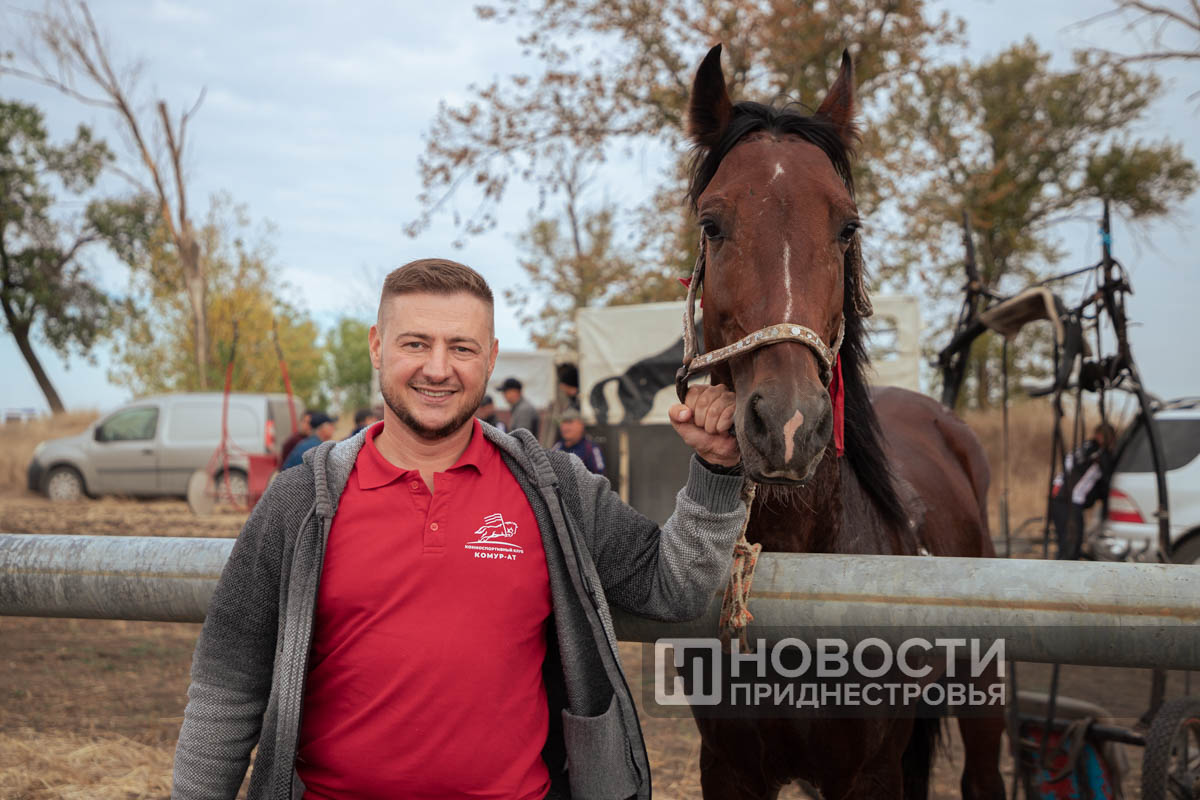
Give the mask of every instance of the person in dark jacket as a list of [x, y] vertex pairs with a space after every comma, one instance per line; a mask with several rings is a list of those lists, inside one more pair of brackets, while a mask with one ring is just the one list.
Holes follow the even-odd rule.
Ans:
[[350, 435], [353, 436], [363, 429], [379, 421], [382, 417], [378, 414], [374, 408], [361, 408], [355, 414], [354, 421], [355, 427]]
[[313, 412], [309, 417], [312, 434], [294, 447], [286, 460], [280, 467], [281, 471], [297, 466], [301, 463], [304, 453], [325, 441], [328, 441], [334, 437], [335, 420], [322, 412]]
[[605, 475], [605, 466], [602, 452], [587, 434], [584, 422], [579, 411], [569, 407], [561, 416], [559, 427], [560, 436], [553, 446], [554, 450], [568, 452], [579, 458], [591, 473]]
[[304, 412], [298, 421], [297, 428], [281, 446], [280, 457], [280, 464], [285, 463], [294, 448], [300, 443], [312, 435], [311, 422], [311, 417], [316, 411], [309, 409]]
[[523, 397], [523, 384], [514, 377], [509, 377], [501, 384], [499, 388], [510, 407], [510, 431], [524, 428], [530, 431], [536, 439], [539, 435], [539, 416], [537, 410], [529, 400]]
[[1095, 428], [1090, 438], [1065, 459], [1065, 473], [1059, 473], [1053, 481], [1051, 511], [1055, 528], [1058, 547], [1057, 558], [1061, 560], [1079, 560], [1082, 549], [1085, 510], [1107, 496], [1114, 464], [1113, 449], [1117, 434], [1111, 424], [1103, 423]]

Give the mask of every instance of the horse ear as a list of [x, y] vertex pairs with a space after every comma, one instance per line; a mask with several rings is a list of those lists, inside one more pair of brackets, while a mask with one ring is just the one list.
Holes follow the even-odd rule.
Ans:
[[844, 144], [852, 149], [858, 142], [858, 131], [854, 121], [855, 112], [854, 81], [854, 66], [848, 50], [843, 50], [839, 75], [816, 113], [826, 117], [834, 123]]
[[719, 142], [732, 117], [732, 107], [720, 62], [722, 45], [718, 44], [709, 51], [697, 71], [693, 84], [688, 113], [688, 132], [695, 143], [701, 147], [712, 148]]

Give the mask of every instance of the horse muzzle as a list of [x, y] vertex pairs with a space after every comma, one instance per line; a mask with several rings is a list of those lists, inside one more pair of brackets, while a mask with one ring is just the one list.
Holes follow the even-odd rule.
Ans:
[[801, 394], [798, 398], [794, 391], [784, 391], [781, 385], [756, 389], [739, 406], [735, 414], [735, 426], [745, 474], [756, 482], [794, 485], [801, 484], [812, 478], [824, 454], [833, 430], [832, 410], [827, 391], [817, 391]]

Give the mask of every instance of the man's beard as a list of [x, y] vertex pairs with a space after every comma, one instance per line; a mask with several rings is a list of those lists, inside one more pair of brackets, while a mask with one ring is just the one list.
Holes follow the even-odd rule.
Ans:
[[420, 422], [401, 401], [399, 394], [392, 392], [390, 387], [381, 382], [381, 392], [388, 407], [399, 420], [414, 433], [424, 439], [433, 441], [445, 438], [456, 432], [474, 416], [485, 394], [486, 384], [482, 385], [471, 402], [467, 402], [459, 413], [446, 424], [435, 428], [428, 427]]

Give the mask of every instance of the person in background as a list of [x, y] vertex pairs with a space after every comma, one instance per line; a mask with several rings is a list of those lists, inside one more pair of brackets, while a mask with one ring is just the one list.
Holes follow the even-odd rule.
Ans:
[[489, 395], [485, 395], [478, 408], [475, 414], [480, 420], [489, 424], [501, 431], [508, 431], [505, 425], [497, 416], [493, 398]]
[[598, 475], [604, 475], [605, 465], [601, 450], [586, 433], [584, 422], [578, 410], [569, 408], [561, 416], [559, 426], [560, 437], [553, 446], [552, 450], [568, 452], [578, 457], [589, 471]]
[[312, 412], [310, 416], [310, 426], [312, 434], [294, 447], [291, 451], [287, 460], [283, 462], [281, 470], [286, 470], [302, 463], [302, 459], [304, 452], [317, 446], [323, 442], [331, 440], [334, 435], [334, 419], [322, 412]]
[[565, 399], [567, 408], [582, 409], [579, 397], [579, 373], [576, 364], [564, 363], [557, 366], [558, 386], [559, 390]]
[[1057, 474], [1053, 483], [1051, 509], [1057, 537], [1059, 560], [1079, 560], [1082, 548], [1085, 510], [1107, 495], [1114, 464], [1113, 449], [1116, 439], [1116, 432], [1112, 424], [1102, 423], [1095, 428], [1091, 437], [1065, 459], [1065, 473]]
[[283, 444], [280, 451], [280, 463], [282, 464], [286, 462], [292, 450], [302, 441], [312, 435], [311, 422], [311, 417], [315, 412], [311, 409], [307, 409], [302, 415], [298, 421], [297, 430], [293, 432]]
[[508, 377], [499, 388], [511, 408], [510, 425], [512, 431], [522, 428], [529, 430], [537, 439], [539, 431], [539, 415], [533, 404], [523, 397], [523, 384], [514, 377]]
[[382, 416], [376, 413], [375, 409], [371, 408], [361, 408], [355, 414], [355, 426], [350, 436], [355, 435], [364, 428], [368, 427], [382, 419]]

